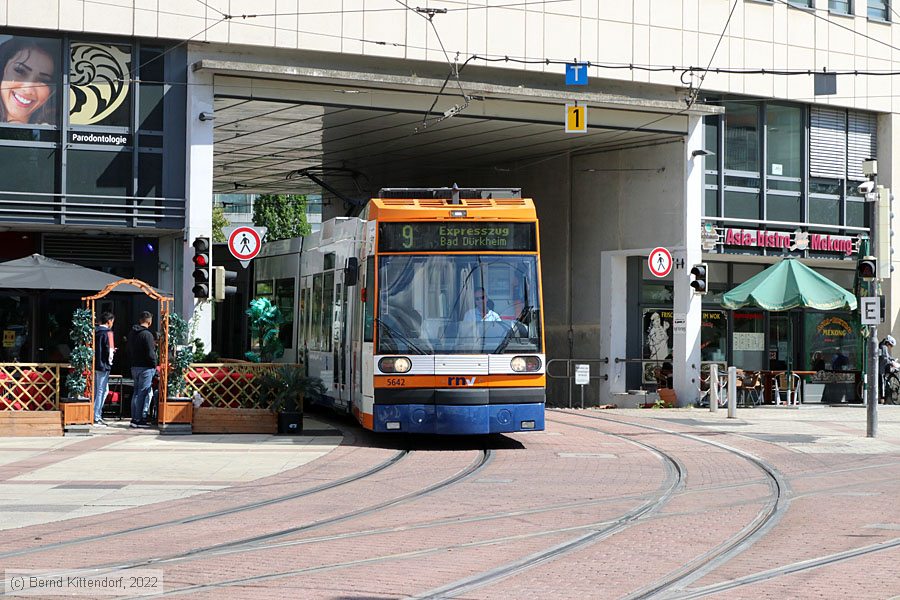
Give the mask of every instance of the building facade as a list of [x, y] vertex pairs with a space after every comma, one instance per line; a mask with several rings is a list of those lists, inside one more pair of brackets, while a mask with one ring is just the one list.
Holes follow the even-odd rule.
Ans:
[[[0, 5], [1, 40], [40, 39], [49, 93], [38, 121], [0, 126], [5, 184], [0, 184], [0, 238], [4, 257], [21, 256], [20, 247], [136, 275], [176, 295], [178, 311], [189, 316], [198, 306], [190, 294], [190, 241], [208, 234], [214, 194], [322, 193], [325, 219], [352, 213], [381, 186], [514, 186], [535, 199], [541, 221], [546, 331], [550, 358], [595, 360], [589, 398], [606, 402], [611, 393], [652, 385], [652, 366], [670, 360], [679, 403], [695, 400], [704, 363], [716, 362], [754, 368], [810, 364], [816, 354], [854, 370], [859, 364], [854, 316], [803, 311], [782, 315], [722, 310], [718, 296], [784, 256], [795, 256], [840, 284], [850, 287], [861, 235], [869, 233], [865, 199], [857, 192], [862, 158], [878, 158], [878, 183], [891, 187], [900, 162], [893, 153], [899, 107], [893, 95], [900, 51], [893, 42], [898, 16], [890, 2], [814, 0], [575, 0], [555, 3], [461, 2], [417, 8], [390, 2], [335, 3], [303, 0], [165, 0], [149, 6], [80, 0], [44, 0]], [[672, 250], [676, 267], [666, 279], [649, 275], [646, 256], [657, 245]], [[564, 105], [577, 103], [588, 108], [585, 133], [564, 132]], [[700, 261], [710, 264], [711, 294], [693, 295], [688, 270]], [[587, 86], [566, 86], [565, 62], [587, 62]], [[889, 316], [881, 335], [896, 328], [898, 309], [893, 278], [885, 283]], [[565, 403], [567, 383], [551, 380], [551, 401]], [[209, 311], [203, 306], [200, 331], [209, 340]], [[790, 327], [800, 342], [786, 347]]]

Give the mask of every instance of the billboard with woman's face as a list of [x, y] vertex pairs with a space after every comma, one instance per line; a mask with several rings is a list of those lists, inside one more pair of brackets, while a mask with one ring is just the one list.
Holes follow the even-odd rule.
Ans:
[[0, 67], [2, 74], [0, 81], [0, 124], [18, 124], [23, 125], [36, 124], [57, 125], [58, 90], [61, 77], [59, 70], [60, 58], [60, 41], [35, 37], [0, 35]]

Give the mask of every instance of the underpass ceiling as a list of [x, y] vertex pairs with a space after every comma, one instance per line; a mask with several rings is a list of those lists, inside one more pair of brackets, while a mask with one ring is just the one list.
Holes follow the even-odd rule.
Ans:
[[[482, 169], [504, 171], [526, 168], [559, 153], [601, 151], [652, 144], [681, 137], [686, 129], [686, 116], [646, 111], [590, 109], [588, 133], [566, 134], [562, 123], [563, 109], [560, 104], [495, 100], [492, 106], [476, 101], [461, 113], [438, 122], [433, 112], [424, 128], [423, 117], [434, 96], [421, 98], [422, 110], [410, 110], [406, 102], [397, 102], [403, 109], [393, 109], [366, 96], [371, 90], [341, 90], [334, 91], [329, 100], [349, 98], [346, 103], [273, 99], [220, 95], [215, 98], [214, 145], [214, 188], [217, 193], [322, 193], [320, 186], [297, 173], [308, 168], [349, 196], [368, 197], [385, 181], [396, 188], [414, 184], [416, 177], [446, 175], [448, 182], [456, 172]], [[436, 109], [442, 111], [460, 98], [447, 95]]]

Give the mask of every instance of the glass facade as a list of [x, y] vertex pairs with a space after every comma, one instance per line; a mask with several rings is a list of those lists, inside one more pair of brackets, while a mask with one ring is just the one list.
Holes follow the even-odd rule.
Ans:
[[0, 175], [0, 222], [29, 223], [44, 225], [78, 225], [180, 229], [184, 226], [184, 91], [177, 83], [185, 78], [184, 49], [168, 50], [162, 45], [131, 41], [82, 39], [77, 36], [39, 37], [0, 30], [0, 68], [4, 69], [0, 86]]
[[[855, 236], [868, 226], [864, 200], [855, 189], [862, 177], [859, 164], [863, 155], [871, 156], [875, 153], [877, 124], [873, 114], [856, 111], [778, 102], [738, 101], [720, 101], [725, 110], [723, 117], [706, 117], [704, 123], [704, 148], [715, 154], [705, 157], [703, 215], [714, 218], [716, 223], [728, 225], [727, 219], [735, 219], [731, 226], [752, 227], [789, 230], [799, 226], [812, 233]], [[773, 253], [744, 248], [742, 254]]]

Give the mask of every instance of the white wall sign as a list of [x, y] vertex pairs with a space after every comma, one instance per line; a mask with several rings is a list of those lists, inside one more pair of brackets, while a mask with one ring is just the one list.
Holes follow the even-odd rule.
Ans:
[[880, 298], [876, 296], [874, 297], [864, 297], [860, 298], [860, 307], [861, 323], [865, 325], [877, 325], [881, 323]]
[[575, 364], [575, 385], [588, 385], [590, 377], [590, 366], [587, 364]]

